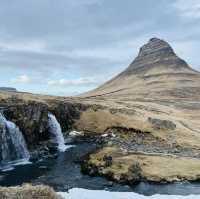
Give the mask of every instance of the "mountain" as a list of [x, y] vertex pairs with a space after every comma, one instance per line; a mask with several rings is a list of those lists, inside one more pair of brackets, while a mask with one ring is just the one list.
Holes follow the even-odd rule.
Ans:
[[16, 88], [8, 87], [0, 87], [0, 91], [4, 91], [13, 92], [17, 92], [17, 89]]
[[98, 88], [81, 96], [92, 97], [101, 95], [108, 96], [114, 96], [133, 95], [138, 97], [147, 98], [159, 98], [157, 99], [166, 98], [180, 98], [184, 97], [189, 98], [192, 96], [193, 98], [200, 99], [200, 73], [191, 68], [185, 61], [178, 57], [170, 45], [166, 41], [156, 38], [151, 38], [149, 42], [141, 47], [139, 51], [138, 55], [132, 63], [128, 67], [128, 68], [118, 75]]

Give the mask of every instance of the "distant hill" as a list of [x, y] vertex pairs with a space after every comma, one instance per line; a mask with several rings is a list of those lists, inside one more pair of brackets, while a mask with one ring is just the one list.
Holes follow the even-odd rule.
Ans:
[[8, 87], [0, 87], [0, 91], [14, 92], [17, 92], [17, 89], [16, 88]]

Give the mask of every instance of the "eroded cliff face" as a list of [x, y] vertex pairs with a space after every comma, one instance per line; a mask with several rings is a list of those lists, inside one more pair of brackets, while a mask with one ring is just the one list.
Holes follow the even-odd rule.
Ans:
[[58, 101], [51, 101], [48, 105], [48, 107], [49, 111], [53, 113], [56, 117], [61, 126], [63, 132], [67, 132], [75, 127], [74, 126], [75, 121], [80, 119], [80, 114], [88, 108], [88, 106], [80, 103], [63, 101], [62, 102]]
[[10, 93], [8, 99], [1, 100], [1, 110], [5, 116], [7, 120], [9, 120], [13, 122], [19, 127], [22, 132], [27, 143], [29, 149], [33, 149], [37, 147], [42, 142], [49, 141], [51, 136], [48, 127], [48, 114], [49, 112], [53, 113], [56, 117], [61, 126], [62, 130], [66, 135], [69, 130], [73, 128], [73, 123], [74, 125], [75, 120], [79, 119], [80, 115], [80, 111], [85, 109], [86, 107], [78, 103], [73, 103], [47, 99], [46, 101], [28, 100], [19, 97], [19, 94], [15, 97], [16, 94], [14, 94]]
[[47, 130], [48, 114], [48, 106], [44, 104], [35, 102], [30, 102], [26, 103], [25, 101], [25, 103], [13, 105], [11, 107], [7, 107], [4, 111], [4, 114], [7, 119], [15, 123], [20, 129], [23, 133], [28, 145], [33, 145], [40, 142], [41, 141], [47, 140], [49, 137], [48, 128]]

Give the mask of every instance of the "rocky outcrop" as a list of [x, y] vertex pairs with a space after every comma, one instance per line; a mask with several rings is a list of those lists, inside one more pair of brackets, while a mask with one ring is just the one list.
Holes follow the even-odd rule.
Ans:
[[91, 176], [101, 176], [105, 177], [110, 180], [120, 183], [125, 184], [134, 184], [140, 181], [141, 181], [141, 169], [139, 166], [138, 162], [132, 162], [132, 165], [126, 165], [122, 162], [118, 162], [118, 163], [115, 162], [115, 158], [113, 158], [112, 154], [106, 152], [106, 153], [99, 155], [102, 152], [100, 151], [96, 154], [97, 156], [94, 155], [94, 154], [89, 157], [89, 160], [85, 160], [82, 165], [82, 172]]
[[89, 107], [85, 105], [80, 103], [65, 102], [61, 102], [57, 101], [49, 104], [48, 107], [49, 111], [53, 113], [56, 117], [60, 124], [62, 128], [63, 133], [64, 132], [68, 131], [73, 128], [73, 126], [76, 120], [78, 120], [80, 117], [81, 112], [86, 110]]
[[47, 130], [48, 114], [48, 106], [42, 103], [34, 102], [25, 102], [23, 103], [14, 105], [14, 103], [12, 106], [8, 107], [4, 110], [4, 114], [8, 120], [9, 120], [15, 123], [20, 129], [23, 133], [28, 145], [33, 145], [38, 143], [41, 141], [47, 140], [49, 137], [48, 128]]
[[41, 186], [43, 185], [37, 186], [33, 186], [26, 184], [28, 185], [24, 185], [21, 187], [11, 187], [7, 188], [3, 187], [0, 187], [0, 198], [3, 199], [40, 199], [38, 198], [45, 199], [62, 199], [62, 197], [56, 194], [53, 189], [47, 186]]
[[154, 118], [149, 117], [148, 120], [153, 126], [153, 128], [157, 129], [161, 130], [159, 129], [170, 130], [175, 130], [176, 126], [177, 125], [172, 122], [173, 121], [166, 120], [162, 120]]
[[[95, 153], [90, 155], [88, 159], [83, 163], [82, 168], [83, 172], [93, 176], [96, 175], [104, 176], [112, 180], [116, 181], [120, 183], [131, 184], [141, 181], [162, 182], [161, 183], [182, 181], [186, 180], [193, 181], [200, 179], [200, 160], [195, 158], [186, 158], [169, 155], [148, 154], [142, 153], [132, 153], [126, 152], [118, 148], [114, 147], [106, 147], [99, 150]], [[110, 163], [107, 163], [109, 157]]]
[[136, 58], [130, 65], [122, 74], [123, 75], [130, 75], [134, 74], [143, 75], [149, 70], [156, 67], [159, 68], [163, 65], [164, 65], [166, 71], [170, 69], [170, 70], [174, 69], [174, 73], [175, 71], [186, 70], [191, 70], [185, 61], [184, 61], [178, 57], [177, 56], [172, 48], [166, 41], [156, 38], [151, 38], [148, 43], [141, 47], [138, 55]]
[[[3, 101], [1, 110], [6, 118], [6, 119], [11, 121], [15, 123], [19, 128], [23, 134], [30, 152], [31, 157], [31, 161], [36, 161], [41, 158], [48, 157], [54, 157], [55, 153], [57, 152], [55, 142], [52, 138], [52, 133], [49, 127], [48, 113], [51, 112], [55, 115], [62, 128], [63, 133], [66, 137], [71, 129], [73, 129], [73, 124], [76, 122], [74, 121], [79, 119], [81, 111], [86, 109], [88, 107], [77, 103], [64, 102], [55, 100], [49, 102], [48, 100], [43, 102], [35, 101], [27, 101], [22, 98], [20, 100], [18, 96], [16, 97], [12, 97], [7, 100]], [[2, 134], [3, 127], [0, 126], [0, 133]]]

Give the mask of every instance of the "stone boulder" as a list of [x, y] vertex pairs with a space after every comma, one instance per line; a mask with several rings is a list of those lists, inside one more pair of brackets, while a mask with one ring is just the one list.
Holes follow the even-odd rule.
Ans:
[[171, 121], [167, 120], [163, 120], [149, 117], [148, 120], [152, 125], [154, 129], [162, 130], [160, 129], [167, 130], [174, 130], [176, 128], [176, 124], [175, 124]]

